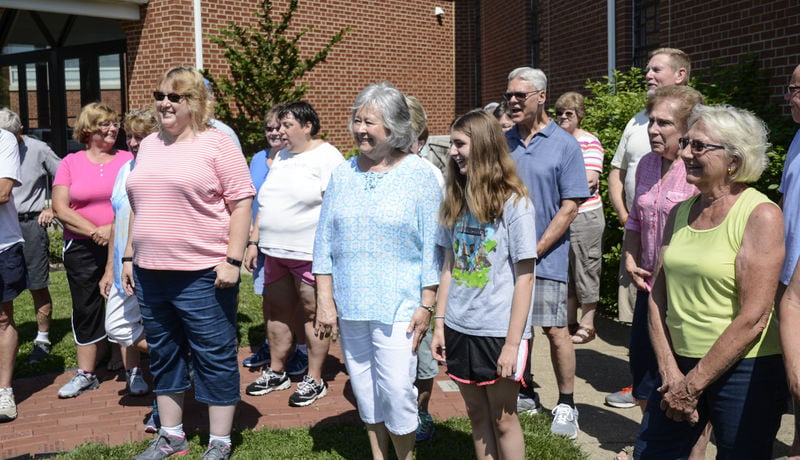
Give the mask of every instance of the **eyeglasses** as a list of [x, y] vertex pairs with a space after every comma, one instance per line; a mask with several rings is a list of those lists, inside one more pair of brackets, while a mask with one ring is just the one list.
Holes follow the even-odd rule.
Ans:
[[722, 145], [706, 143], [698, 140], [692, 140], [688, 138], [681, 138], [677, 141], [681, 149], [685, 149], [687, 146], [691, 146], [692, 153], [702, 153], [709, 149], [725, 149], [726, 147]]
[[530, 95], [541, 92], [543, 90], [535, 90], [528, 92], [507, 92], [502, 95], [504, 99], [509, 102], [511, 101], [512, 97], [516, 98], [518, 102], [524, 102]]
[[571, 118], [575, 116], [575, 112], [571, 110], [566, 110], [556, 109], [556, 112], [555, 112], [557, 116], [564, 116], [567, 118]]
[[104, 122], [99, 124], [101, 130], [106, 131], [107, 131], [112, 127], [119, 129], [121, 125], [120, 124], [119, 122]]
[[790, 85], [785, 88], [785, 94], [786, 94], [790, 96], [794, 96], [799, 90], [800, 92], [800, 86], [799, 86]]
[[162, 101], [165, 97], [172, 103], [177, 103], [181, 102], [181, 100], [189, 97], [189, 95], [185, 94], [170, 93], [166, 94], [159, 91], [153, 92], [153, 96], [156, 101]]
[[278, 131], [280, 130], [280, 126], [275, 126], [265, 125], [265, 131], [267, 132]]

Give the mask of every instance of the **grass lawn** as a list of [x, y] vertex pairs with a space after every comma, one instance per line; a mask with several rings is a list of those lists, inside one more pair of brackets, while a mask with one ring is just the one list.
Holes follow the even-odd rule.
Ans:
[[[344, 423], [328, 423], [309, 428], [249, 430], [233, 433], [235, 459], [364, 459], [370, 457], [367, 436], [363, 426]], [[70, 296], [64, 271], [51, 272], [51, 292], [54, 303], [53, 320], [49, 336], [54, 350], [49, 358], [34, 366], [27, 363], [37, 329], [30, 294], [24, 292], [15, 302], [15, 315], [20, 337], [20, 348], [14, 375], [20, 377], [52, 372], [59, 372], [76, 367], [76, 351], [70, 324]], [[582, 459], [586, 457], [575, 443], [565, 438], [551, 435], [549, 431], [550, 416], [542, 414], [534, 416], [521, 416], [526, 440], [526, 458], [567, 459]], [[464, 416], [437, 422], [434, 440], [417, 448], [416, 458], [424, 459], [474, 458], [469, 421]], [[244, 275], [242, 279], [238, 317], [240, 347], [264, 341], [264, 329], [261, 308], [261, 298], [252, 292], [252, 276]], [[71, 459], [129, 459], [146, 448], [147, 441], [110, 447], [102, 444], [87, 444], [56, 458]], [[192, 457], [199, 457], [205, 449], [207, 434], [189, 436]]]
[[[367, 459], [371, 457], [366, 433], [362, 425], [331, 423], [312, 427], [277, 430], [246, 431], [233, 434], [234, 459]], [[526, 450], [525, 459], [577, 460], [587, 458], [573, 442], [565, 438], [549, 434], [550, 417], [543, 414], [533, 416], [522, 416], [521, 421], [525, 434]], [[416, 449], [416, 459], [466, 459], [475, 458], [468, 419], [463, 416], [443, 421], [437, 421], [434, 438]], [[56, 458], [75, 460], [117, 459], [129, 459], [146, 448], [147, 442], [140, 442], [111, 447], [95, 444], [82, 445], [70, 453]], [[191, 435], [189, 439], [191, 447], [190, 457], [196, 458], [203, 454], [208, 436]]]

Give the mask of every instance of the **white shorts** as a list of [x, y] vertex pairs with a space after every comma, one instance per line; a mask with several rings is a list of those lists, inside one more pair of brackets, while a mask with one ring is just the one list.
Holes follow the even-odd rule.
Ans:
[[132, 345], [136, 339], [142, 336], [144, 329], [142, 323], [142, 318], [139, 305], [135, 295], [127, 296], [124, 291], [121, 292], [117, 290], [116, 285], [112, 283], [108, 299], [106, 305], [105, 327], [109, 340], [125, 347]]
[[406, 334], [409, 322], [401, 322], [390, 325], [367, 321], [349, 321], [340, 319], [341, 346], [350, 380], [357, 402], [360, 418], [367, 424], [384, 423], [390, 433], [400, 436], [415, 432], [418, 424], [417, 397], [417, 389], [413, 386], [416, 378], [417, 356], [412, 351], [412, 334]]

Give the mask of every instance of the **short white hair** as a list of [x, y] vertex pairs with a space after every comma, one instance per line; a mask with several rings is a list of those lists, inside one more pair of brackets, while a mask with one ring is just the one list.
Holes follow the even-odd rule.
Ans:
[[529, 82], [534, 88], [536, 90], [547, 90], [547, 78], [543, 71], [537, 68], [525, 67], [520, 67], [511, 71], [507, 79], [510, 81], [516, 78]]
[[0, 109], [0, 129], [5, 129], [13, 134], [18, 137], [21, 136], [22, 125], [21, 120], [18, 114], [9, 109], [4, 107], [5, 108]]

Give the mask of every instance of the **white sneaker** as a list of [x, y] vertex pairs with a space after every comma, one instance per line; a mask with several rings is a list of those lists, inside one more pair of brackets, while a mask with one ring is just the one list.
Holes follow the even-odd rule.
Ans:
[[571, 439], [576, 439], [579, 430], [578, 419], [579, 414], [577, 409], [571, 407], [567, 404], [561, 403], [556, 406], [552, 411], [554, 418], [551, 427], [551, 433], [558, 435], [566, 436]]
[[135, 367], [127, 371], [127, 389], [129, 394], [133, 396], [138, 396], [147, 394], [149, 391], [149, 386], [145, 381], [141, 373], [141, 369], [139, 367]]
[[7, 389], [0, 389], [0, 422], [8, 422], [17, 418], [17, 412], [13, 390], [9, 388]]

